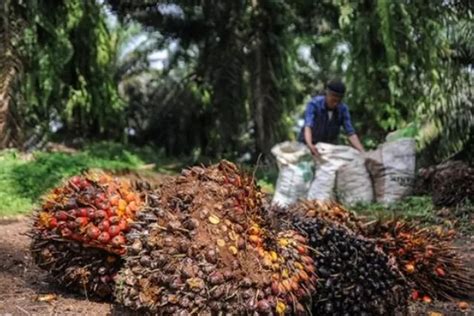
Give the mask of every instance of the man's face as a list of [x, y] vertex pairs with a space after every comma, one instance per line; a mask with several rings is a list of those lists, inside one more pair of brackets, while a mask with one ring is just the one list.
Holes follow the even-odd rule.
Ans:
[[327, 91], [326, 94], [326, 103], [329, 110], [333, 110], [336, 109], [337, 105], [342, 101], [342, 96], [341, 96], [330, 91]]

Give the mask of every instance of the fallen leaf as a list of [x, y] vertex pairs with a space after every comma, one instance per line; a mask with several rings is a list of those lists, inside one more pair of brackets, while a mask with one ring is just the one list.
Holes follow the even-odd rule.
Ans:
[[462, 301], [458, 303], [458, 307], [462, 310], [465, 310], [469, 308], [469, 304], [467, 302], [463, 301]]
[[443, 314], [438, 312], [429, 312], [429, 316], [443, 316]]
[[46, 295], [42, 295], [38, 296], [37, 301], [42, 302], [52, 302], [52, 301], [57, 299], [57, 295], [53, 294], [44, 294]]
[[222, 239], [218, 239], [217, 241], [217, 245], [220, 247], [224, 247], [225, 245], [225, 241]]

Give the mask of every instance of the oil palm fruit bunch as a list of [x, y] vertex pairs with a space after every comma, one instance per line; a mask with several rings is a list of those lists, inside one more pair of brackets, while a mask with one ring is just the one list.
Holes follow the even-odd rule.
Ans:
[[466, 163], [458, 162], [459, 163], [454, 163], [449, 167], [443, 168], [435, 173], [433, 177], [432, 188], [432, 197], [434, 205], [439, 206], [455, 206], [461, 204], [470, 200], [474, 203], [474, 168], [468, 166]]
[[60, 241], [53, 239], [44, 239], [39, 237], [34, 239], [31, 247], [34, 260], [39, 267], [49, 272], [54, 279], [56, 283], [75, 292], [80, 293], [88, 297], [97, 297], [103, 299], [112, 299], [115, 285], [114, 280], [123, 263], [121, 258], [117, 255], [100, 249], [85, 247], [79, 243], [74, 241], [68, 242]]
[[474, 192], [474, 169], [465, 162], [461, 161], [451, 160], [440, 164], [420, 169], [417, 175], [415, 186], [415, 193], [420, 195], [427, 194], [432, 196], [433, 202], [436, 206], [445, 207], [455, 206], [461, 204], [469, 199], [473, 200]]
[[401, 220], [383, 221], [367, 227], [366, 235], [375, 239], [385, 252], [393, 256], [396, 260], [399, 267], [405, 275], [413, 284], [412, 299], [417, 300], [431, 301], [431, 299], [463, 299], [472, 297], [474, 293], [474, 274], [468, 260], [461, 255], [453, 245], [454, 231], [437, 228], [421, 228], [413, 223], [408, 223]]
[[32, 239], [31, 249], [35, 262], [42, 268], [48, 271], [64, 285], [70, 288], [75, 288], [83, 292], [103, 297], [111, 294], [113, 290], [113, 278], [121, 263], [119, 256], [125, 254], [125, 234], [129, 229], [129, 225], [133, 220], [141, 202], [139, 194], [133, 190], [128, 182], [116, 179], [104, 173], [91, 173], [80, 176], [74, 176], [45, 196], [40, 209], [34, 214], [33, 227], [29, 234]]
[[353, 232], [338, 221], [334, 222], [329, 218], [316, 215], [311, 217], [305, 216], [303, 211], [296, 210], [298, 203], [289, 210], [281, 209], [273, 209], [273, 216], [278, 216], [283, 224], [293, 228], [305, 235], [309, 242], [317, 276], [317, 283], [316, 290], [312, 298], [312, 313], [316, 315], [391, 315], [401, 311], [406, 307], [409, 294], [407, 284], [401, 273], [391, 259], [378, 248], [375, 242]]
[[360, 232], [363, 226], [364, 226], [362, 217], [357, 216], [345, 208], [340, 204], [336, 202], [330, 201], [308, 200], [302, 200], [298, 202], [296, 207], [291, 207], [288, 211], [300, 216], [312, 218], [317, 218], [325, 220], [337, 225], [343, 226], [355, 232]]
[[304, 313], [306, 301], [313, 291], [315, 282], [314, 263], [309, 254], [306, 239], [294, 231], [282, 231], [276, 232], [269, 230], [262, 216], [262, 194], [255, 185], [252, 178], [242, 173], [231, 162], [223, 161], [207, 168], [195, 167], [184, 170], [175, 181], [164, 184], [157, 190], [151, 190], [145, 193], [145, 206], [137, 213], [137, 219], [127, 235], [128, 249], [126, 261], [117, 279], [116, 300], [127, 308], [155, 313], [181, 315], [215, 313], [254, 313], [267, 314]]

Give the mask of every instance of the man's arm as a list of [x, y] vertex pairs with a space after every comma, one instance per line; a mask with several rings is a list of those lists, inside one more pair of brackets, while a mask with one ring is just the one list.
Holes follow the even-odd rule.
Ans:
[[361, 152], [365, 152], [365, 150], [358, 137], [357, 134], [353, 134], [348, 137], [349, 141], [353, 147], [360, 151]]
[[365, 150], [358, 137], [352, 125], [350, 114], [350, 113], [347, 107], [345, 107], [345, 109], [342, 114], [343, 114], [343, 124], [345, 131], [352, 146], [361, 152], [365, 152]]
[[312, 141], [312, 128], [314, 128], [316, 111], [316, 108], [313, 100], [311, 100], [307, 105], [304, 118], [304, 140], [306, 144], [310, 150], [313, 155], [317, 156], [318, 154], [317, 150]]
[[315, 145], [313, 145], [312, 140], [312, 131], [311, 127], [307, 126], [305, 126], [304, 129], [304, 139], [306, 144], [314, 156], [318, 156], [319, 154]]

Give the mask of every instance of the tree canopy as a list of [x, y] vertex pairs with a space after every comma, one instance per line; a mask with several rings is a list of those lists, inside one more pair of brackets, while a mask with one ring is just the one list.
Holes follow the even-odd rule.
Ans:
[[[50, 139], [86, 139], [109, 138], [164, 147], [169, 154], [202, 155], [213, 157], [237, 157], [248, 152], [255, 158], [261, 153], [268, 156], [274, 143], [295, 137], [295, 120], [300, 117], [309, 98], [323, 90], [326, 80], [340, 76], [348, 85], [346, 101], [349, 105], [356, 129], [368, 147], [382, 141], [388, 132], [409, 126], [416, 126], [419, 148], [435, 160], [441, 160], [455, 154], [472, 152], [474, 109], [472, 92], [473, 28], [472, 9], [467, 2], [459, 0], [426, 2], [377, 0], [287, 1], [280, 0], [198, 1], [109, 0], [104, 3], [92, 0], [82, 1], [7, 0], [1, 6], [0, 47], [0, 147], [28, 145]], [[166, 55], [158, 67], [153, 65], [153, 57], [158, 52]]]

